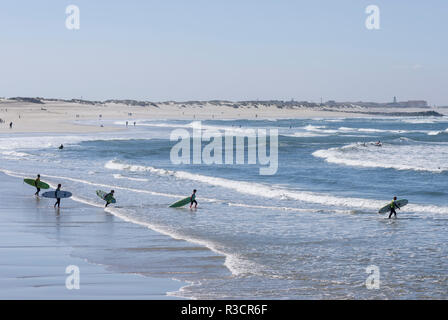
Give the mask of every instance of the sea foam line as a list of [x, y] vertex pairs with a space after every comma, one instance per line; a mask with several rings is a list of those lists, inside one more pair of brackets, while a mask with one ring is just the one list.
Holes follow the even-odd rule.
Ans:
[[404, 170], [423, 171], [435, 173], [442, 173], [448, 170], [448, 168], [443, 160], [448, 153], [448, 148], [444, 145], [430, 143], [424, 147], [416, 145], [411, 146], [407, 145], [385, 145], [379, 147], [368, 145], [363, 145], [359, 144], [351, 144], [339, 147], [318, 150], [312, 153], [313, 157], [321, 158], [330, 163], [359, 167], [376, 168], [382, 168], [400, 170]]
[[[252, 262], [238, 258], [235, 254], [229, 254], [218, 248], [218, 244], [210, 243], [201, 239], [190, 237], [176, 233], [171, 230], [167, 230], [162, 226], [134, 219], [122, 213], [117, 208], [109, 207], [104, 210], [123, 220], [128, 222], [138, 224], [149, 228], [155, 231], [169, 236], [175, 239], [183, 240], [207, 247], [215, 253], [225, 256], [225, 265], [233, 275], [239, 275], [248, 273], [248, 270], [252, 270], [251, 273], [261, 267]], [[164, 194], [150, 191], [103, 184], [74, 178], [48, 175], [44, 177], [54, 178], [92, 185], [126, 190], [136, 192], [180, 198], [176, 195]], [[312, 210], [282, 207], [252, 206], [250, 205], [235, 203], [230, 203], [222, 200], [201, 198], [202, 201], [219, 202], [232, 206], [260, 208], [275, 210], [282, 210], [306, 212], [312, 212]], [[97, 207], [104, 207], [99, 203], [73, 195], [72, 199], [78, 202]], [[20, 178], [24, 178], [28, 175], [24, 173], [15, 172], [8, 170], [0, 169], [3, 172], [8, 175]], [[49, 183], [53, 188], [55, 188], [53, 184]]]
[[[243, 194], [247, 194], [260, 197], [271, 198], [283, 198], [328, 206], [335, 206], [368, 209], [375, 212], [386, 204], [390, 200], [381, 200], [357, 198], [346, 198], [325, 194], [314, 193], [306, 191], [297, 192], [279, 188], [275, 188], [258, 183], [230, 180], [226, 179], [190, 173], [183, 171], [175, 171], [155, 168], [150, 166], [144, 166], [124, 164], [112, 160], [106, 163], [105, 167], [110, 169], [136, 171], [145, 171], [160, 175], [171, 176], [180, 179], [195, 181], [210, 185], [217, 186], [236, 191]], [[408, 208], [417, 212], [430, 212], [435, 213], [448, 214], [448, 207], [442, 207], [430, 205], [409, 204]]]
[[[179, 234], [171, 230], [167, 230], [161, 226], [155, 224], [134, 219], [120, 212], [118, 208], [109, 207], [104, 210], [124, 221], [140, 225], [177, 240], [182, 240], [206, 247], [218, 254], [223, 256], [225, 260], [224, 265], [233, 275], [247, 274], [249, 270], [254, 270], [260, 266], [245, 260], [243, 261], [234, 254], [227, 253], [218, 248], [218, 245], [214, 243], [200, 239]], [[101, 204], [76, 196], [71, 197], [74, 201], [97, 207], [104, 207]], [[26, 174], [3, 169], [0, 169], [0, 171], [10, 176], [21, 178], [26, 178]], [[66, 177], [62, 177], [46, 175], [46, 177], [64, 179], [77, 182], [86, 183], [87, 181]], [[112, 188], [119, 189], [119, 186], [112, 186], [96, 183], [87, 183], [91, 185], [114, 187]], [[251, 267], [246, 267], [247, 263], [251, 263]], [[125, 189], [134, 191], [134, 189], [122, 188]], [[54, 189], [54, 185], [50, 184], [53, 187]]]

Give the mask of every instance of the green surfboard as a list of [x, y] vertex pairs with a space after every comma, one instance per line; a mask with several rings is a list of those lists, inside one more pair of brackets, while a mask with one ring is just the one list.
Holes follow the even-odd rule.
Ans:
[[106, 201], [109, 203], [116, 203], [116, 199], [110, 195], [107, 198], [106, 195], [109, 194], [101, 190], [97, 190], [96, 192], [97, 196]]
[[[401, 208], [402, 207], [408, 204], [408, 200], [404, 199], [400, 199], [402, 200], [396, 200], [395, 202], [397, 206]], [[380, 209], [379, 212], [379, 213], [383, 213], [390, 212], [390, 203]]]
[[191, 197], [188, 197], [183, 199], [179, 201], [178, 201], [168, 207], [172, 207], [176, 208], [177, 207], [181, 207], [191, 202]]
[[[41, 189], [48, 189], [51, 187], [48, 184], [41, 181], [38, 183], [38, 187]], [[24, 179], [24, 182], [34, 187], [36, 187], [35, 183], [35, 179]]]

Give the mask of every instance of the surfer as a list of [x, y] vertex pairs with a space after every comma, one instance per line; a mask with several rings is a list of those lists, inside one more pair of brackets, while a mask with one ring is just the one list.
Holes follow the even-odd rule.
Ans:
[[396, 198], [395, 196], [390, 204], [390, 211], [389, 220], [391, 217], [393, 213], [396, 218], [397, 213], [396, 215], [395, 207], [396, 208], [400, 209], [400, 207], [394, 202], [397, 200], [397, 196]]
[[62, 143], [59, 147], [59, 148], [61, 151], [64, 147]]
[[196, 198], [196, 194], [197, 190], [195, 189], [194, 188], [193, 193], [190, 198], [190, 208], [192, 208], [193, 203], [195, 203], [195, 207], [196, 209], [198, 204], [197, 201], [194, 199]]
[[381, 141], [379, 141], [375, 143], [375, 145], [381, 147], [382, 145]]
[[35, 196], [39, 196], [39, 193], [41, 189], [39, 188], [40, 178], [40, 174], [38, 174], [36, 179], [35, 181], [35, 185], [37, 192], [36, 190]]
[[114, 190], [110, 190], [112, 191], [104, 196], [104, 200], [106, 200], [106, 204], [105, 207], [106, 207], [112, 202], [110, 202], [106, 199], [109, 199], [113, 197], [114, 195]]
[[55, 205], [54, 203], [54, 207], [55, 209], [57, 204], [58, 208], [60, 208], [60, 202], [61, 198], [56, 197], [58, 196], [58, 192], [62, 191], [61, 190], [61, 186], [62, 188], [61, 184], [58, 184], [58, 186], [56, 190], [55, 189], [56, 200], [57, 198]]

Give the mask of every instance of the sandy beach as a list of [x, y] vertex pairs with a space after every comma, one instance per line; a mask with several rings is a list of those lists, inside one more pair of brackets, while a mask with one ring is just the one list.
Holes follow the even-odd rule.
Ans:
[[[355, 118], [372, 117], [372, 115], [359, 113], [372, 111], [379, 112], [428, 112], [429, 108], [397, 108], [382, 109], [374, 108], [353, 108], [337, 109], [304, 107], [294, 108], [278, 108], [274, 106], [241, 105], [236, 108], [230, 103], [220, 103], [200, 102], [187, 105], [177, 102], [167, 102], [143, 107], [114, 103], [94, 104], [94, 105], [71, 102], [50, 101], [44, 100], [44, 104], [29, 103], [21, 101], [14, 101], [6, 99], [0, 99], [0, 118], [5, 121], [0, 127], [0, 133], [24, 133], [28, 132], [77, 133], [100, 132], [119, 130], [119, 128], [105, 125], [101, 128], [101, 120], [114, 120], [129, 121], [129, 125], [133, 125], [133, 121], [144, 120], [196, 120], [249, 119], [255, 120], [268, 119], [321, 118], [329, 118], [350, 117]], [[86, 125], [81, 122], [88, 120], [96, 120], [95, 125]], [[9, 122], [13, 122], [13, 128], [9, 128]]]

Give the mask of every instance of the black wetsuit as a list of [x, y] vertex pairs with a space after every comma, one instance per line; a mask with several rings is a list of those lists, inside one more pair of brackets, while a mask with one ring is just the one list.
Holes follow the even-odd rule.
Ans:
[[40, 183], [40, 179], [36, 179], [35, 182], [35, 186], [37, 190], [35, 194], [37, 196], [39, 196], [40, 190], [41, 190], [38, 186], [39, 181]]
[[194, 203], [196, 207], [198, 203], [197, 202], [195, 199], [196, 195], [194, 193], [191, 197], [191, 199], [190, 208], [193, 204]]
[[[59, 198], [57, 198], [57, 200], [55, 204], [54, 205], [55, 208], [57, 204], [58, 208], [60, 207], [60, 203], [61, 199]], [[57, 188], [56, 191], [56, 196], [58, 192], [61, 191], [60, 188]]]
[[112, 197], [113, 197], [113, 194], [111, 193], [106, 194], [104, 197], [104, 199], [106, 202], [105, 208], [106, 207], [111, 203], [107, 200], [106, 200], [107, 198]]

